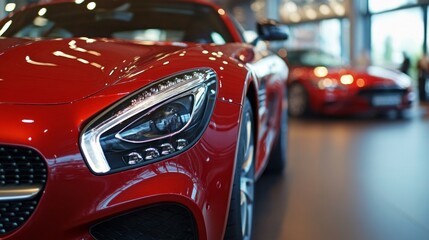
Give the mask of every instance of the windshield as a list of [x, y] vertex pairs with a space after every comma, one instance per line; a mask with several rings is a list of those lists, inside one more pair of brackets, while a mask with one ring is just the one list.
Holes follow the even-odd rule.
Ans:
[[103, 38], [113, 38], [133, 40], [156, 41], [176, 41], [223, 44], [233, 40], [222, 20], [214, 9], [206, 6], [192, 3], [162, 3], [154, 1], [124, 0], [114, 1], [97, 1], [86, 4], [79, 4], [72, 2], [55, 4], [42, 7], [34, 7], [15, 14], [0, 27], [0, 36], [5, 37], [36, 38], [63, 38], [80, 37]]
[[341, 67], [343, 64], [342, 60], [339, 58], [319, 50], [290, 50], [287, 55], [288, 61], [291, 65], [317, 67], [317, 66], [336, 67]]

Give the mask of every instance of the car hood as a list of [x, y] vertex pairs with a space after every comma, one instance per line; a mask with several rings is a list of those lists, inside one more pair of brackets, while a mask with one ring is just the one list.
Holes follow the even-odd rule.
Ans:
[[86, 98], [114, 84], [131, 72], [150, 62], [164, 57], [168, 54], [186, 47], [185, 43], [169, 44], [157, 44], [146, 42], [137, 42], [102, 39], [74, 38], [76, 39], [33, 40], [4, 38], [0, 40], [0, 103], [19, 104], [55, 104], [68, 103]]
[[369, 66], [364, 73], [364, 77], [369, 76], [366, 78], [372, 78], [374, 83], [372, 84], [376, 84], [378, 83], [382, 85], [385, 84], [389, 85], [389, 82], [392, 82], [397, 85], [403, 88], [407, 88], [410, 87], [412, 82], [410, 77], [407, 75], [397, 70], [390, 69], [374, 66]]

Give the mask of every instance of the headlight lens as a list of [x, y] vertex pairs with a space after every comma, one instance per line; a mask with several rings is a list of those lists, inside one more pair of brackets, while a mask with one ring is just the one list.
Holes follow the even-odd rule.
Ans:
[[342, 87], [336, 79], [332, 78], [325, 78], [321, 79], [315, 79], [311, 81], [312, 85], [317, 88], [323, 90], [331, 90], [339, 88], [343, 88]]
[[82, 151], [92, 171], [98, 174], [114, 172], [148, 164], [173, 156], [191, 147], [201, 136], [208, 124], [213, 110], [217, 91], [217, 80], [214, 71], [210, 69], [198, 69], [173, 76], [163, 79], [132, 94], [106, 110], [88, 124], [83, 131], [80, 142]]
[[158, 108], [147, 114], [129, 125], [116, 134], [115, 137], [121, 140], [132, 143], [142, 143], [171, 134], [178, 132], [184, 128], [189, 123], [193, 107], [193, 96], [189, 95], [173, 101]]

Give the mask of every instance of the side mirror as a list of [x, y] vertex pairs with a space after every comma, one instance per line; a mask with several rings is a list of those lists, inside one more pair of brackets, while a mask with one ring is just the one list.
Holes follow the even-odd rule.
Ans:
[[289, 35], [289, 28], [285, 25], [283, 25], [277, 21], [273, 20], [265, 20], [257, 23], [257, 31], [260, 39], [268, 41], [283, 41], [288, 39]]

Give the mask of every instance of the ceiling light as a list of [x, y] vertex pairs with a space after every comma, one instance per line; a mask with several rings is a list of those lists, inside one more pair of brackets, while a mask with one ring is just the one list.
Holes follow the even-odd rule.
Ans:
[[331, 13], [331, 9], [328, 5], [324, 4], [322, 4], [319, 8], [320, 13], [324, 15], [329, 15]]
[[301, 17], [300, 14], [296, 13], [294, 13], [290, 15], [290, 20], [293, 22], [297, 22], [301, 21]]
[[287, 12], [291, 13], [299, 11], [298, 10], [298, 8], [295, 2], [288, 1], [290, 2], [286, 2], [283, 6], [283, 9]]
[[308, 7], [305, 11], [305, 13], [308, 18], [313, 20], [317, 18], [317, 12], [312, 8]]
[[332, 1], [331, 6], [336, 15], [341, 16], [345, 15], [345, 10], [344, 6], [337, 2], [333, 2]]

